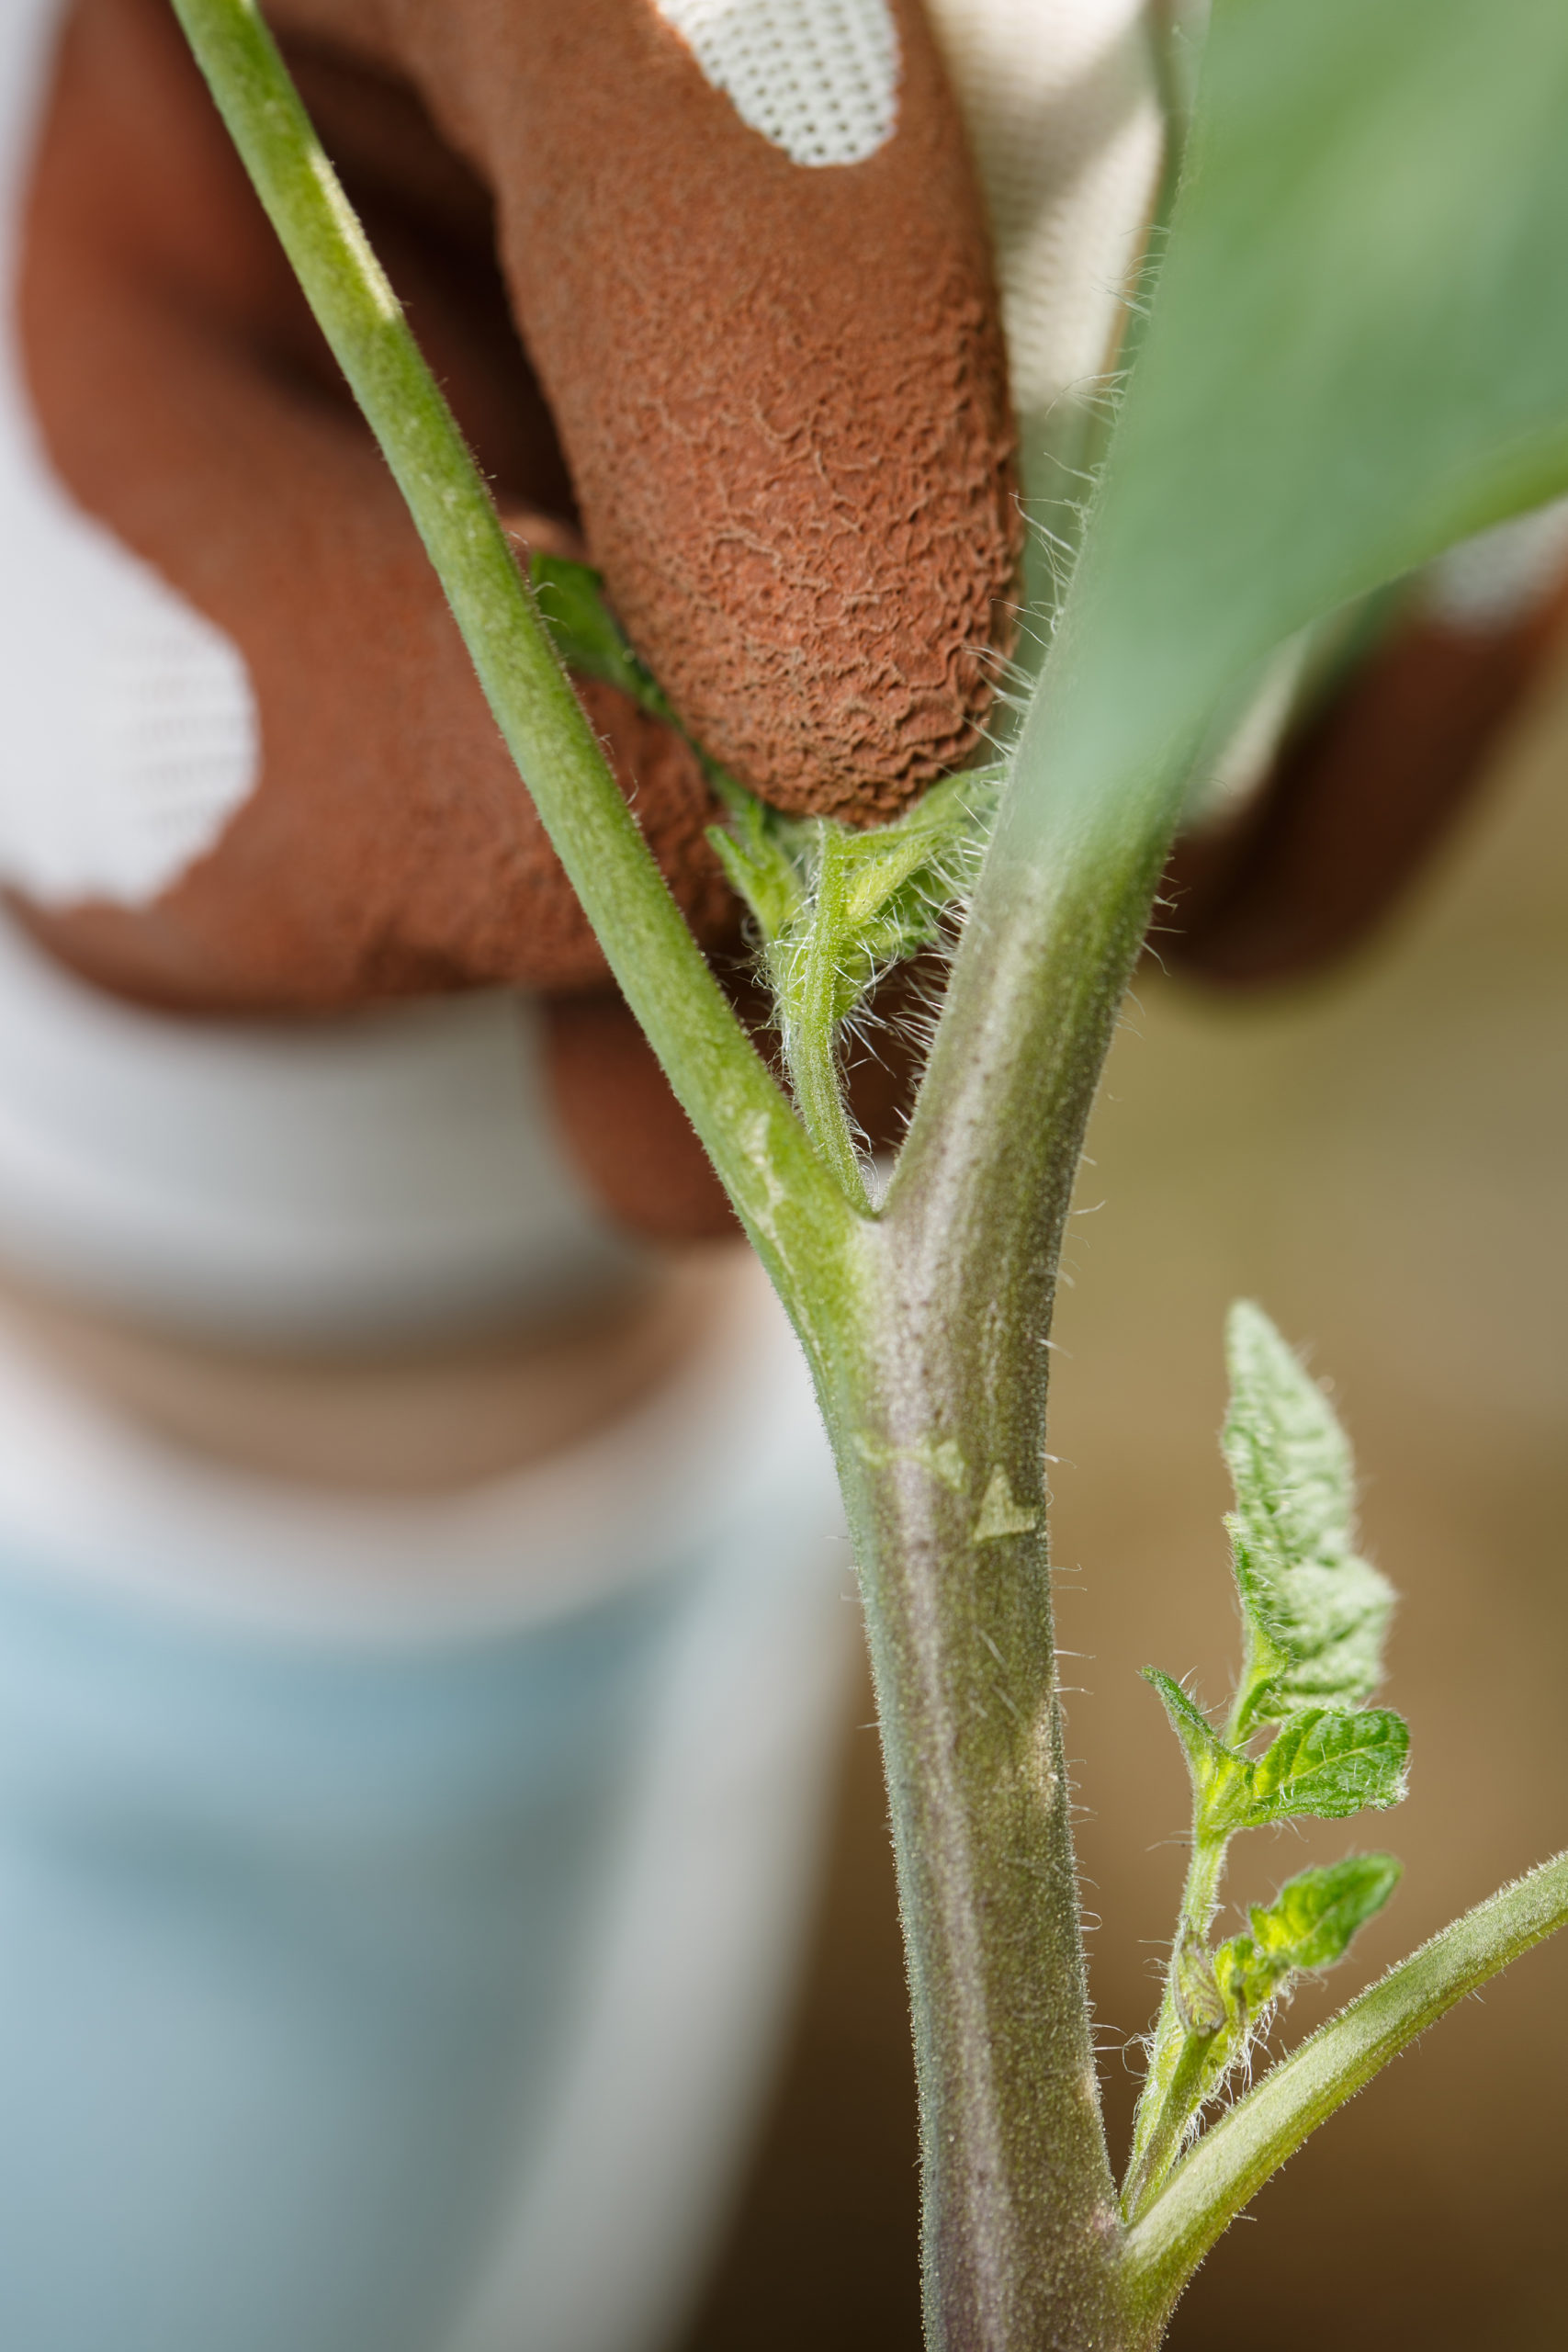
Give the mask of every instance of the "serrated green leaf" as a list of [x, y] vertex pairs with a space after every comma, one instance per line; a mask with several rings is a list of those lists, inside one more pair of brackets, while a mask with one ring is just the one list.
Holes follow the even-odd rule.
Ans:
[[1404, 1795], [1409, 1736], [1404, 1720], [1391, 1710], [1305, 1709], [1290, 1716], [1262, 1756], [1248, 1767], [1246, 1787], [1235, 1798], [1235, 1827], [1258, 1826], [1298, 1817], [1343, 1818], [1369, 1807], [1386, 1809]]
[[1238, 1506], [1228, 1524], [1247, 1636], [1247, 1657], [1231, 1729], [1233, 1738], [1315, 1701], [1354, 1704], [1371, 1696], [1382, 1674], [1382, 1645], [1394, 1598], [1387, 1580], [1354, 1550], [1353, 1477], [1350, 1450], [1327, 1399], [1262, 1310], [1245, 1300], [1233, 1306], [1226, 1329], [1231, 1398], [1222, 1441]]
[[1227, 1939], [1213, 1953], [1213, 1975], [1235, 2038], [1246, 2035], [1263, 2011], [1285, 1991], [1294, 1975], [1323, 1971], [1343, 1960], [1355, 1935], [1390, 1898], [1402, 1874], [1402, 1865], [1386, 1853], [1349, 1856], [1331, 1866], [1309, 1868], [1287, 1882], [1270, 1905], [1249, 1906], [1251, 1931]]
[[1402, 1876], [1402, 1864], [1385, 1852], [1348, 1856], [1331, 1865], [1309, 1868], [1287, 1881], [1270, 1905], [1250, 1906], [1249, 1917], [1255, 1945], [1274, 1964], [1302, 1973], [1331, 1967], [1344, 1957], [1355, 1935], [1387, 1902]]

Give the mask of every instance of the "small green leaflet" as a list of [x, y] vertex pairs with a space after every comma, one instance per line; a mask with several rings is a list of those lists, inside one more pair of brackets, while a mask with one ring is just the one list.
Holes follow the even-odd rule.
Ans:
[[1311, 1708], [1292, 1714], [1261, 1756], [1254, 1758], [1222, 1739], [1181, 1687], [1156, 1669], [1145, 1668], [1145, 1677], [1157, 1691], [1185, 1751], [1193, 1785], [1197, 1832], [1201, 1838], [1227, 1838], [1240, 1830], [1301, 1817], [1338, 1818], [1399, 1803], [1404, 1793], [1410, 1734], [1403, 1719], [1391, 1710]]
[[1171, 1678], [1155, 1668], [1145, 1668], [1142, 1677], [1156, 1690], [1184, 1751], [1193, 1792], [1195, 1829], [1198, 1836], [1228, 1835], [1228, 1830], [1214, 1831], [1210, 1825], [1232, 1819], [1238, 1810], [1245, 1812], [1253, 1765], [1242, 1751], [1226, 1745], [1190, 1696]]
[[672, 711], [661, 690], [634, 652], [604, 600], [602, 576], [589, 565], [536, 550], [530, 554], [529, 571], [541, 615], [564, 664], [570, 670], [616, 687], [654, 716], [672, 722]]
[[1253, 1827], [1299, 1817], [1344, 1818], [1368, 1807], [1384, 1809], [1401, 1801], [1405, 1792], [1409, 1735], [1404, 1720], [1391, 1710], [1308, 1709], [1291, 1716], [1260, 1758], [1247, 1766], [1245, 1809], [1235, 1826]]
[[1394, 1598], [1388, 1583], [1353, 1547], [1353, 1472], [1348, 1444], [1324, 1394], [1260, 1308], [1245, 1300], [1233, 1306], [1226, 1329], [1231, 1399], [1222, 1442], [1237, 1503], [1227, 1523], [1246, 1633], [1246, 1659], [1231, 1737], [1316, 1702], [1356, 1705], [1371, 1696], [1382, 1674], [1382, 1645]]
[[1354, 1936], [1388, 1901], [1402, 1876], [1403, 1864], [1386, 1852], [1349, 1856], [1332, 1865], [1307, 1869], [1287, 1882], [1269, 1906], [1249, 1906], [1253, 1941], [1276, 1967], [1309, 1973], [1332, 1966], [1344, 1957]]
[[1145, 1668], [1143, 1677], [1159, 1695], [1186, 1755], [1197, 1796], [1206, 1798], [1218, 1779], [1231, 1775], [1237, 1764], [1246, 1761], [1224, 1743], [1201, 1710], [1179, 1684], [1157, 1668]]
[[1403, 1871], [1394, 1857], [1375, 1853], [1350, 1856], [1330, 1866], [1307, 1869], [1287, 1883], [1269, 1905], [1249, 1907], [1251, 1931], [1223, 1942], [1212, 1958], [1214, 1977], [1234, 2031], [1244, 2034], [1296, 1974], [1321, 1972], [1343, 1960], [1356, 1933], [1388, 1902]]
[[749, 793], [730, 802], [729, 825], [709, 827], [706, 837], [717, 855], [729, 884], [747, 905], [759, 927], [764, 946], [769, 948], [788, 932], [807, 907], [801, 850], [790, 841], [791, 823]]

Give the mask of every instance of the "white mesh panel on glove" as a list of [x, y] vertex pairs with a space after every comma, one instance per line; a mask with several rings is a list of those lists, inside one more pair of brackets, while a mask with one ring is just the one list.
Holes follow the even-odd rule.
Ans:
[[654, 0], [659, 14], [684, 39], [711, 85], [728, 95], [743, 120], [805, 166], [843, 165], [863, 161], [889, 138], [896, 124], [900, 59], [897, 33], [886, 0]]

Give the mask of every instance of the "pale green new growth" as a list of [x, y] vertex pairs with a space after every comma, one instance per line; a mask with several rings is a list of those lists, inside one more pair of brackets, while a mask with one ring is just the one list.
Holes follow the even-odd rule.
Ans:
[[[900, 819], [881, 828], [858, 831], [832, 818], [793, 819], [773, 808], [728, 775], [687, 734], [710, 786], [728, 809], [728, 824], [709, 828], [708, 840], [755, 922], [793, 1091], [808, 1131], [856, 1207], [870, 1206], [846, 1110], [838, 1057], [841, 1033], [885, 972], [940, 939], [947, 910], [972, 889], [990, 831], [1004, 771], [999, 766], [965, 772], [940, 782]], [[686, 734], [663, 691], [628, 643], [604, 599], [602, 577], [586, 564], [535, 552], [530, 567], [542, 616], [567, 668], [615, 685], [649, 712]]]
[[1392, 1855], [1353, 1855], [1327, 1867], [1308, 1869], [1286, 1883], [1270, 1905], [1249, 1906], [1250, 1930], [1224, 1940], [1211, 1956], [1211, 1980], [1220, 2013], [1202, 2063], [1200, 2103], [1214, 2096], [1233, 2068], [1247, 2057], [1255, 2038], [1265, 2030], [1272, 2009], [1289, 1994], [1298, 1975], [1322, 1973], [1346, 1957], [1354, 1936], [1387, 1902], [1401, 1877], [1402, 1866]]
[[[1304, 1817], [1338, 1818], [1398, 1803], [1404, 1793], [1409, 1730], [1393, 1711], [1363, 1706], [1382, 1675], [1382, 1642], [1393, 1604], [1392, 1588], [1351, 1548], [1353, 1472], [1348, 1445], [1326, 1399], [1260, 1309], [1244, 1301], [1232, 1308], [1226, 1333], [1232, 1392], [1222, 1440], [1237, 1504], [1227, 1522], [1244, 1625], [1244, 1662], [1223, 1736], [1181, 1686], [1156, 1669], [1146, 1669], [1182, 1745], [1193, 1792], [1192, 1854], [1167, 1984], [1135, 2124], [1125, 2205], [1134, 2217], [1156, 2196], [1195, 2118], [1248, 2049], [1258, 2020], [1288, 1988], [1294, 1973], [1328, 1967], [1343, 1956], [1356, 1929], [1388, 1897], [1398, 1873], [1387, 1858], [1357, 1858], [1332, 1872], [1303, 1872], [1266, 1909], [1252, 1911], [1253, 1932], [1209, 1951], [1207, 1940], [1230, 1839], [1240, 1831]], [[1260, 1754], [1248, 1753], [1255, 1734], [1270, 1723], [1280, 1727]]]
[[1249, 1302], [1237, 1302], [1227, 1319], [1227, 1357], [1233, 1396], [1222, 1442], [1235, 1493], [1236, 1510], [1229, 1519], [1235, 1574], [1244, 1614], [1246, 1654], [1232, 1736], [1314, 1701], [1358, 1704], [1369, 1697], [1382, 1678], [1382, 1651], [1394, 1595], [1384, 1578], [1353, 1550], [1353, 1478], [1349, 1449], [1326, 1398], [1262, 1311]]
[[1388, 1807], [1403, 1797], [1409, 1734], [1402, 1718], [1390, 1710], [1303, 1709], [1289, 1718], [1272, 1742], [1257, 1759], [1222, 1740], [1180, 1687], [1154, 1668], [1145, 1674], [1160, 1696], [1187, 1756], [1193, 1784], [1197, 1834], [1203, 1838], [1228, 1837], [1239, 1831], [1299, 1817], [1342, 1818], [1369, 1806]]
[[1308, 1869], [1288, 1882], [1270, 1905], [1250, 1907], [1251, 1932], [1227, 1939], [1212, 1953], [1192, 1928], [1180, 1930], [1171, 1966], [1171, 1994], [1183, 2038], [1172, 2078], [1177, 2099], [1189, 2118], [1219, 2092], [1232, 2070], [1246, 2062], [1276, 2007], [1288, 1996], [1298, 1975], [1322, 1973], [1345, 1957], [1355, 1933], [1385, 1904], [1398, 1882], [1402, 1866], [1390, 1855], [1352, 1856], [1331, 1867]]
[[[886, 827], [859, 832], [832, 819], [791, 820], [742, 809], [733, 835], [716, 828], [709, 834], [735, 887], [747, 900], [763, 935], [763, 969], [769, 980], [791, 1084], [808, 1130], [853, 1197], [863, 1198], [863, 1181], [844, 1104], [840, 1054], [841, 1034], [884, 973], [940, 938], [946, 910], [972, 888], [989, 834], [1002, 772], [987, 769], [957, 775], [933, 786], [915, 808]], [[786, 860], [794, 884], [793, 899], [782, 874]]]
[[1293, 1973], [1319, 1972], [1344, 1958], [1354, 1935], [1390, 1898], [1403, 1868], [1392, 1855], [1377, 1853], [1349, 1856], [1330, 1866], [1309, 1868], [1287, 1882], [1270, 1905], [1249, 1906], [1250, 1932], [1225, 1940], [1214, 1954], [1214, 1973], [1228, 2003], [1255, 2017]]
[[1157, 2343], [1161, 2324], [1196, 2267], [1235, 2215], [1309, 2135], [1435, 2021], [1530, 1948], [1568, 1923], [1568, 1854], [1562, 1854], [1495, 1894], [1400, 1962], [1265, 2075], [1209, 2129], [1122, 2241], [1122, 2273], [1131, 2299], [1154, 2323], [1144, 2342]]

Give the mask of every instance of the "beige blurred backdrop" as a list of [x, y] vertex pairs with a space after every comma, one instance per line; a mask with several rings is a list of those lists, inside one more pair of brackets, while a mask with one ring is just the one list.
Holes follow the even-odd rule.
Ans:
[[[1402, 1593], [1386, 1696], [1413, 1724], [1413, 1794], [1398, 1812], [1312, 1833], [1258, 1833], [1234, 1849], [1231, 1894], [1257, 1899], [1309, 1860], [1386, 1845], [1405, 1860], [1403, 1887], [1337, 1978], [1298, 1997], [1280, 2038], [1293, 2041], [1367, 1977], [1529, 1863], [1568, 1845], [1568, 1259], [1561, 1214], [1568, 1178], [1568, 671], [1561, 670], [1516, 729], [1486, 798], [1384, 939], [1328, 987], [1251, 1005], [1215, 1001], [1145, 969], [1117, 1042], [1089, 1142], [1056, 1331], [1053, 1435], [1060, 1621], [1077, 1779], [1106, 2108], [1120, 2153], [1136, 2086], [1126, 2041], [1147, 2025], [1181, 1873], [1185, 1781], [1174, 1741], [1136, 1669], [1151, 1661], [1223, 1698], [1236, 1641], [1223, 1536], [1221, 1317], [1235, 1295], [1258, 1297], [1332, 1384], [1359, 1454], [1365, 1543]], [[1568, 1934], [1462, 2007], [1319, 2134], [1212, 2255], [1171, 2332], [1174, 2352], [1382, 2348], [1545, 2350], [1568, 2342]], [[902, 1982], [875, 1746], [862, 1696], [815, 1960], [767, 2130], [687, 2352], [916, 2352], [914, 2125]]]

